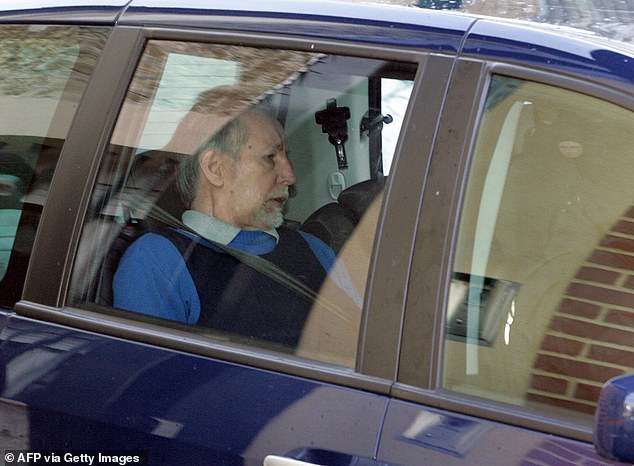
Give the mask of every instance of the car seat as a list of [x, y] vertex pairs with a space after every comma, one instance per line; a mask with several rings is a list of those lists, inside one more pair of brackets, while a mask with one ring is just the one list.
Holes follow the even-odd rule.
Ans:
[[[96, 279], [94, 290], [85, 297], [89, 300], [93, 300], [97, 304], [108, 306], [113, 306], [113, 297], [112, 282], [120, 260], [128, 247], [133, 241], [143, 234], [154, 229], [160, 228], [165, 225], [156, 217], [172, 216], [178, 220], [185, 208], [180, 196], [176, 190], [174, 180], [177, 165], [177, 161], [168, 153], [160, 151], [148, 151], [135, 165], [130, 172], [137, 177], [142, 177], [141, 172], [156, 172], [156, 179], [144, 182], [149, 186], [145, 187], [149, 197], [155, 195], [148, 192], [160, 192], [150, 209], [142, 218], [134, 217], [127, 214], [123, 224], [118, 223], [111, 219], [112, 229], [116, 230], [112, 243], [102, 260]], [[113, 186], [113, 193], [124, 188], [121, 186]], [[128, 206], [131, 211], [134, 206]]]
[[315, 235], [331, 247], [336, 254], [340, 251], [371, 203], [382, 190], [385, 185], [385, 176], [380, 178], [367, 180], [353, 185], [342, 191], [338, 197], [337, 201], [324, 205], [311, 214], [301, 226], [301, 230]]

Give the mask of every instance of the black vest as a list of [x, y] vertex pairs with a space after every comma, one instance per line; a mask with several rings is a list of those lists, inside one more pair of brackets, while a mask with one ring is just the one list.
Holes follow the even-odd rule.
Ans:
[[[201, 309], [198, 325], [212, 328], [255, 339], [278, 343], [291, 348], [296, 347], [312, 303], [309, 299], [244, 264], [228, 253], [219, 251], [205, 244], [204, 240], [191, 238], [172, 230], [162, 230], [161, 233], [173, 242], [183, 256], [198, 293]], [[326, 272], [307, 243], [298, 232], [283, 227], [278, 229], [280, 237], [277, 247], [270, 253], [260, 256], [274, 264], [303, 283], [317, 293], [326, 276]]]

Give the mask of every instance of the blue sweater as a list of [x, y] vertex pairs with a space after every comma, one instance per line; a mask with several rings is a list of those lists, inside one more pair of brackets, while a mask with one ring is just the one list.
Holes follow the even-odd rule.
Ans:
[[[199, 322], [201, 311], [201, 302], [194, 280], [181, 253], [172, 241], [159, 233], [147, 233], [139, 238], [127, 249], [120, 262], [113, 281], [114, 305], [120, 308], [185, 323], [193, 324]], [[242, 230], [228, 245], [234, 248], [258, 255], [264, 255], [274, 250], [277, 245], [277, 239], [265, 232]], [[334, 252], [319, 239], [305, 232], [298, 232], [310, 248], [326, 273], [330, 270], [335, 260]]]

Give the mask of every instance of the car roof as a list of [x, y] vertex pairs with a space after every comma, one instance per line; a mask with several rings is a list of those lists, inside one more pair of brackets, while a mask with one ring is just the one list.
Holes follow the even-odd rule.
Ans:
[[0, 22], [48, 22], [92, 24], [114, 24], [151, 27], [163, 26], [181, 28], [199, 27], [258, 33], [273, 33], [333, 40], [342, 40], [461, 53], [466, 55], [513, 61], [518, 59], [551, 69], [583, 71], [591, 75], [607, 77], [634, 85], [634, 44], [605, 38], [594, 32], [558, 25], [494, 17], [464, 12], [435, 10], [388, 4], [323, 0], [242, 0], [238, 3], [233, 0], [91, 0], [7, 0], [0, 5]]
[[[227, 16], [247, 18], [296, 20], [386, 26], [396, 30], [434, 27], [440, 30], [454, 30], [463, 34], [477, 21], [488, 18], [499, 23], [513, 23], [513, 18], [495, 17], [492, 10], [475, 9], [476, 13], [470, 13], [468, 7], [461, 12], [455, 11], [433, 10], [369, 0], [364, 1], [328, 0], [270, 0], [266, 2], [259, 0], [215, 0], [211, 3], [207, 0], [4, 0], [0, 6], [0, 14], [4, 21], [11, 20], [50, 21], [63, 18], [68, 22], [77, 22], [81, 16], [100, 13], [99, 22], [130, 24], [142, 23], [146, 25], [161, 24], [192, 26], [184, 20], [193, 16]], [[581, 29], [547, 24], [542, 22], [529, 22], [536, 31], [542, 26], [568, 36], [580, 35]]]
[[66, 0], [62, 1], [52, 0], [4, 0], [0, 5], [0, 19], [4, 22], [57, 22], [95, 24], [113, 24], [121, 13], [129, 0]]

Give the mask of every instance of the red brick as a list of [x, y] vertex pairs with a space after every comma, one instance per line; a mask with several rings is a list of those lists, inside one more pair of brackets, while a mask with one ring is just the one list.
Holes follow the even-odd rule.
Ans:
[[536, 390], [553, 393], [562, 395], [566, 393], [568, 385], [568, 381], [547, 376], [539, 375], [533, 375], [530, 382], [530, 387]]
[[577, 360], [565, 359], [554, 356], [539, 354], [534, 367], [543, 371], [558, 375], [568, 376], [583, 380], [589, 380], [597, 382], [604, 382], [613, 377], [624, 374], [624, 371], [615, 368], [600, 366], [602, 365], [583, 362]]
[[584, 343], [577, 341], [550, 335], [548, 335], [543, 338], [541, 346], [542, 350], [552, 352], [563, 354], [570, 356], [575, 356], [579, 355], [584, 346]]
[[606, 235], [602, 240], [600, 245], [607, 248], [621, 250], [627, 252], [634, 252], [634, 238], [621, 237], [610, 235]]
[[535, 394], [531, 393], [527, 393], [527, 400], [567, 409], [570, 410], [580, 412], [593, 415], [595, 411], [595, 406], [591, 406], [569, 400], [563, 400]]
[[574, 398], [587, 401], [591, 401], [596, 403], [598, 400], [601, 387], [593, 386], [581, 383], [579, 383], [575, 391]]
[[625, 220], [619, 220], [621, 221], [617, 222], [611, 230], [617, 232], [621, 233], [634, 235], [634, 222], [632, 222]]
[[634, 307], [634, 293], [630, 293], [623, 291], [615, 290], [592, 285], [577, 283], [572, 283], [566, 293], [572, 297], [594, 301], [598, 303], [628, 307]]
[[634, 219], [634, 206], [633, 206], [622, 216], [627, 217]]
[[606, 347], [598, 345], [592, 345], [588, 353], [588, 358], [591, 359], [617, 365], [634, 368], [634, 351], [629, 351]]
[[599, 250], [595, 250], [588, 259], [588, 262], [600, 265], [623, 269], [630, 271], [634, 270], [634, 256], [608, 251]]
[[625, 330], [617, 329], [593, 323], [579, 321], [559, 316], [555, 316], [551, 321], [550, 328], [559, 332], [580, 337], [592, 339], [594, 341], [601, 341], [624, 346], [634, 346], [634, 332]]
[[560, 304], [559, 308], [559, 312], [570, 314], [590, 319], [596, 319], [601, 311], [601, 307], [594, 304], [587, 303], [567, 298], [564, 298]]
[[612, 285], [615, 284], [621, 275], [619, 272], [610, 271], [602, 269], [591, 267], [583, 267], [577, 272], [576, 278], [586, 281], [596, 282], [596, 283]]
[[606, 316], [605, 322], [613, 324], [621, 325], [634, 328], [634, 311], [610, 310]]

